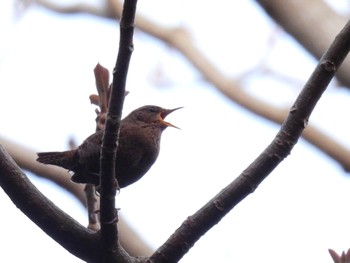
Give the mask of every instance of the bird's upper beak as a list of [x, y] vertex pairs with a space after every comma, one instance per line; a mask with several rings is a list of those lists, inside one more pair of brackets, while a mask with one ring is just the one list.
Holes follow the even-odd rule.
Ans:
[[165, 109], [161, 112], [160, 112], [159, 116], [160, 116], [161, 123], [167, 127], [173, 127], [179, 129], [178, 127], [168, 122], [164, 121], [165, 117], [171, 113], [179, 109], [184, 108], [182, 107], [177, 107], [179, 108], [169, 109]]

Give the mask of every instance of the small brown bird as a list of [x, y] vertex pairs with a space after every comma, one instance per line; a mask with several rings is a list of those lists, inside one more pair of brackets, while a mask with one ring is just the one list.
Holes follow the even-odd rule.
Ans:
[[[157, 106], [148, 105], [139, 108], [133, 111], [121, 121], [119, 139], [116, 162], [116, 176], [120, 187], [123, 188], [137, 181], [147, 172], [157, 159], [160, 148], [160, 141], [162, 132], [168, 127], [177, 127], [168, 122], [164, 121], [165, 117], [172, 112], [182, 107], [168, 110]], [[102, 143], [103, 131], [98, 131], [87, 138], [77, 149], [61, 152], [44, 152], [38, 153], [37, 161], [46, 164], [50, 164], [62, 167], [74, 172], [71, 181], [78, 183], [90, 183], [96, 185], [100, 185], [100, 179], [99, 175], [100, 169], [100, 148]]]

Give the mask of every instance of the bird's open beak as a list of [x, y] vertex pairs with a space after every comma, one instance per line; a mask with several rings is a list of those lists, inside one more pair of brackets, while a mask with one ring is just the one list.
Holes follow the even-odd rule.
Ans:
[[179, 129], [178, 127], [168, 122], [164, 121], [165, 117], [171, 113], [179, 109], [184, 108], [182, 107], [177, 107], [179, 108], [170, 109], [166, 109], [159, 114], [162, 124], [166, 126], [167, 127], [173, 127]]

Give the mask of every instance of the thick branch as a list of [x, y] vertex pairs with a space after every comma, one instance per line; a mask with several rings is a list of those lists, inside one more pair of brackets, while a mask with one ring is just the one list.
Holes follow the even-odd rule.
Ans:
[[[75, 184], [70, 181], [70, 177], [66, 170], [60, 167], [43, 165], [35, 161], [37, 157], [36, 152], [12, 142], [6, 140], [0, 136], [0, 145], [3, 145], [11, 156], [20, 167], [29, 171], [38, 176], [51, 180], [59, 186], [70, 192], [80, 201], [82, 205], [86, 206], [86, 198], [83, 192], [84, 185], [79, 184]], [[122, 216], [119, 216], [119, 236], [121, 245], [125, 248], [127, 252], [133, 256], [144, 255], [150, 255], [154, 250], [129, 226]]]
[[29, 218], [51, 237], [71, 253], [84, 260], [98, 259], [98, 236], [94, 232], [90, 231], [81, 225], [72, 218], [57, 207], [48, 199], [38, 191], [36, 187], [32, 184], [21, 170], [2, 146], [0, 144], [0, 185], [16, 206]]
[[118, 244], [118, 234], [116, 222], [117, 220], [117, 215], [115, 207], [115, 197], [116, 191], [119, 187], [115, 175], [115, 164], [121, 118], [125, 94], [125, 89], [127, 74], [133, 48], [133, 41], [134, 23], [137, 0], [125, 0], [120, 26], [120, 39], [118, 55], [113, 75], [113, 81], [111, 94], [107, 118], [101, 152], [101, 200], [100, 204], [101, 224], [101, 234], [104, 247], [107, 252], [113, 252]]
[[348, 22], [344, 29], [338, 35], [331, 46], [322, 58], [292, 107], [287, 118], [273, 141], [247, 169], [229, 185], [225, 188], [196, 213], [188, 218], [163, 245], [149, 258], [154, 262], [176, 262], [181, 259], [200, 237], [216, 224], [237, 204], [256, 189], [259, 184], [272, 172], [283, 159], [287, 157], [298, 140], [307, 123], [313, 109], [341, 64], [350, 50], [350, 22]]

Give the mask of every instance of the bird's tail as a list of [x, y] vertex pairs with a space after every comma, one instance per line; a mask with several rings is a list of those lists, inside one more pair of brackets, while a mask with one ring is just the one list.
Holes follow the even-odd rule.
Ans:
[[73, 158], [76, 153], [76, 151], [72, 150], [69, 151], [59, 152], [43, 152], [37, 153], [38, 156], [37, 161], [44, 164], [49, 164], [58, 166], [71, 170], [77, 165], [77, 158]]

